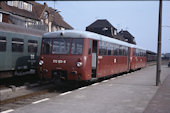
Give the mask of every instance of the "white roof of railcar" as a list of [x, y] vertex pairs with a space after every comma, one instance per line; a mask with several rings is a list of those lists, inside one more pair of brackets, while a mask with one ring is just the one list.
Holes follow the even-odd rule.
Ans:
[[52, 38], [61, 37], [65, 38], [69, 37], [80, 38], [88, 38], [92, 39], [105, 41], [107, 42], [111, 42], [117, 44], [122, 45], [133, 48], [138, 48], [142, 49], [141, 48], [135, 45], [122, 41], [112, 38], [102, 35], [87, 31], [83, 31], [71, 30], [61, 30], [63, 31], [59, 31], [46, 33], [43, 35], [43, 38]]

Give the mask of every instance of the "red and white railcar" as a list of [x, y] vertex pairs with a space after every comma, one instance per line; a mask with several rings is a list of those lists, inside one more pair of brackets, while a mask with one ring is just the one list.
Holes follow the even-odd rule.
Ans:
[[112, 38], [97, 34], [85, 31], [66, 30], [64, 31], [60, 31], [49, 33], [44, 34], [42, 39], [42, 43], [41, 52], [39, 63], [38, 70], [40, 78], [51, 79], [75, 80], [82, 81], [96, 79], [110, 75], [137, 69], [137, 68], [141, 68], [145, 66], [146, 59], [144, 55], [140, 56], [134, 53], [140, 49], [143, 55], [145, 51], [141, 49], [134, 45], [118, 40]]
[[131, 55], [130, 68], [132, 70], [134, 70], [142, 68], [146, 66], [146, 50], [142, 49], [142, 48], [135, 45], [132, 45], [131, 48], [131, 53], [130, 57]]

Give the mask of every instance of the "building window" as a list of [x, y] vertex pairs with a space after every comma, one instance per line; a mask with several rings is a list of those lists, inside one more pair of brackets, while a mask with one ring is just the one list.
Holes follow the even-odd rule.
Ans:
[[44, 13], [44, 19], [47, 19], [48, 17], [48, 12], [46, 10]]
[[0, 13], [0, 22], [2, 22], [2, 13]]
[[6, 37], [2, 36], [0, 36], [0, 52], [6, 51]]
[[32, 13], [32, 4], [28, 4], [28, 11], [31, 11]]
[[44, 15], [45, 23], [48, 24], [48, 12], [46, 11], [45, 10]]
[[114, 35], [117, 35], [117, 31], [115, 29], [114, 31]]
[[13, 6], [13, 1], [7, 1], [7, 5], [12, 6]]
[[28, 8], [28, 3], [24, 2], [23, 3], [23, 9], [27, 10]]
[[65, 28], [61, 27], [61, 30], [65, 30]]
[[18, 4], [18, 8], [23, 9], [23, 1], [19, 1]]
[[37, 53], [38, 43], [36, 40], [28, 40], [28, 52], [31, 53]]
[[18, 1], [13, 1], [13, 6], [18, 7]]
[[12, 38], [12, 52], [23, 52], [24, 48], [24, 40], [22, 39], [16, 38]]

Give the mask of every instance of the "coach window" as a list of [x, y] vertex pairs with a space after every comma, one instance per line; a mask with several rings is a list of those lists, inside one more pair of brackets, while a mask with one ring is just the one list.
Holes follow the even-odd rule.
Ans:
[[115, 44], [114, 45], [114, 53], [115, 57], [117, 55], [119, 55], [119, 46]]
[[99, 44], [99, 55], [106, 55], [107, 53], [107, 45], [106, 47], [107, 42], [103, 41], [100, 41]]
[[136, 49], [136, 56], [138, 56], [138, 49]]
[[125, 47], [125, 56], [129, 55], [128, 54], [128, 47]]
[[28, 52], [31, 53], [37, 53], [38, 43], [36, 40], [28, 40]]
[[12, 52], [23, 52], [24, 48], [24, 40], [19, 38], [12, 38]]
[[99, 41], [99, 55], [102, 55], [102, 41]]
[[6, 51], [6, 37], [0, 36], [0, 50], [1, 52]]
[[133, 56], [136, 56], [136, 50], [137, 49], [133, 48]]
[[143, 54], [145, 58], [146, 56], [146, 51], [142, 51], [145, 52]]
[[139, 49], [136, 49], [136, 56], [140, 56], [140, 52]]
[[92, 40], [89, 39], [89, 46], [88, 53], [90, 56], [91, 52], [92, 44]]
[[51, 48], [51, 39], [43, 39], [42, 44], [42, 54], [50, 54]]
[[83, 50], [83, 39], [72, 39], [72, 43], [71, 54], [82, 54]]
[[107, 49], [108, 53], [108, 55], [111, 55], [113, 47], [112, 47], [111, 43], [108, 43]]
[[64, 38], [57, 38], [59, 39], [54, 39], [53, 41], [53, 45], [52, 54], [69, 54], [70, 46], [70, 39]]
[[123, 46], [120, 45], [119, 48], [119, 55], [122, 56], [123, 54]]

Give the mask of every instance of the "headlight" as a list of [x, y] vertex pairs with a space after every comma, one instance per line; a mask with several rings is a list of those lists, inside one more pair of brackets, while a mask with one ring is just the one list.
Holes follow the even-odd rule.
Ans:
[[40, 67], [41, 66], [42, 66], [44, 62], [41, 60], [39, 62]]
[[77, 67], [81, 67], [82, 66], [82, 62], [77, 62]]

